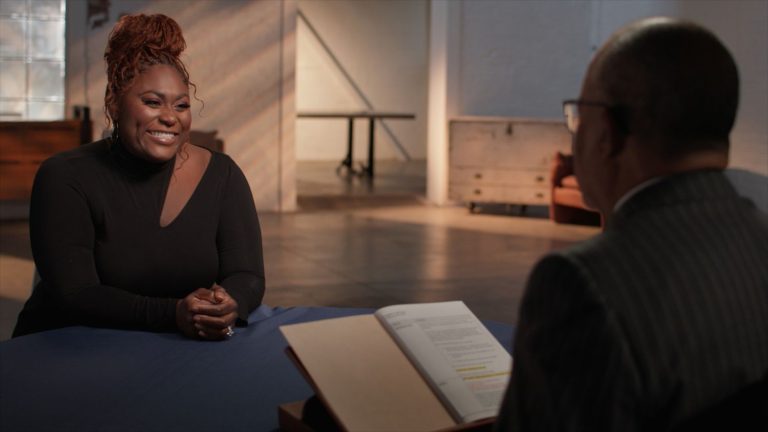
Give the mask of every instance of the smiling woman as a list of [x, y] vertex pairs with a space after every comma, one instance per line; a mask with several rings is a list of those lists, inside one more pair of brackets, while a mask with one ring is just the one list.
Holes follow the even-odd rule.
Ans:
[[19, 317], [14, 336], [72, 325], [86, 325], [164, 331], [176, 330], [193, 339], [224, 340], [234, 335], [233, 325], [245, 325], [248, 314], [260, 304], [265, 288], [260, 228], [250, 189], [240, 169], [228, 156], [192, 145], [188, 140], [191, 123], [189, 74], [179, 56], [186, 46], [179, 24], [164, 15], [131, 15], [122, 17], [111, 32], [105, 55], [108, 82], [105, 97], [105, 111], [114, 131], [109, 138], [55, 156], [43, 163], [36, 177], [30, 206], [30, 233], [35, 263], [41, 277]]
[[184, 143], [188, 141], [191, 119], [188, 88], [177, 71], [171, 66], [159, 64], [151, 66], [141, 73], [120, 100], [119, 121], [119, 133], [128, 150], [136, 156], [155, 162], [166, 162], [175, 156]]

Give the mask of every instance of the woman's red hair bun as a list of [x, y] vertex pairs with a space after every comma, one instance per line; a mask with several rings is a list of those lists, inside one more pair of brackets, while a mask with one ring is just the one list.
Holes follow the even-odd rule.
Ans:
[[107, 48], [105, 52], [105, 58], [108, 63], [112, 60], [118, 60], [122, 56], [133, 57], [144, 55], [152, 56], [167, 55], [178, 57], [187, 46], [180, 27], [173, 19], [161, 14], [150, 15], [138, 14], [136, 15], [126, 15], [120, 18], [110, 34]]

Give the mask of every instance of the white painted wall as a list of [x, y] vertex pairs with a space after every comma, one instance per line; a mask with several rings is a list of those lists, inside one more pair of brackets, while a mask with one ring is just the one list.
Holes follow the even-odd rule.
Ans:
[[611, 33], [630, 21], [649, 16], [664, 15], [690, 19], [712, 29], [731, 51], [739, 66], [741, 78], [741, 101], [736, 125], [732, 134], [731, 165], [768, 175], [768, 44], [768, 3], [764, 0], [604, 0], [470, 1], [462, 0], [459, 27], [456, 31], [461, 31], [459, 84], [455, 90], [459, 115], [515, 116], [561, 118], [561, 100], [578, 96], [582, 78], [595, 47], [601, 45]]
[[460, 55], [461, 65], [458, 102], [460, 115], [475, 115], [562, 118], [561, 103], [563, 99], [577, 96], [583, 71], [586, 67], [591, 53], [589, 44], [591, 21], [589, 1], [502, 1], [462, 2]]
[[66, 76], [67, 112], [72, 112], [73, 105], [87, 105], [91, 107], [95, 136], [100, 136], [104, 127], [103, 102], [106, 80], [103, 56], [108, 34], [122, 13], [163, 13], [175, 19], [182, 28], [188, 48], [182, 55], [189, 71], [191, 80], [197, 85], [197, 97], [204, 101], [205, 108], [200, 112], [201, 104], [193, 99], [193, 130], [216, 131], [225, 144], [225, 152], [234, 158], [247, 177], [258, 211], [288, 211], [296, 208], [294, 141], [295, 105], [294, 91], [296, 3], [292, 0], [154, 0], [111, 0], [108, 23], [92, 30], [86, 21], [87, 1], [69, 0], [67, 4], [67, 67]]
[[[376, 110], [416, 113], [416, 120], [386, 120], [392, 136], [378, 123], [376, 127], [376, 159], [404, 159], [394, 144], [393, 136], [413, 159], [423, 159], [426, 154], [427, 58], [428, 2], [424, 0], [394, 1], [368, 0], [298, 0], [298, 6]], [[355, 111], [368, 110], [367, 106], [304, 23], [299, 19], [297, 31], [296, 101], [298, 111]], [[347, 121], [343, 119], [298, 119], [296, 129], [296, 159], [301, 160], [341, 160], [346, 153], [347, 133]], [[368, 120], [358, 120], [356, 124], [354, 155], [357, 161], [367, 158]]]

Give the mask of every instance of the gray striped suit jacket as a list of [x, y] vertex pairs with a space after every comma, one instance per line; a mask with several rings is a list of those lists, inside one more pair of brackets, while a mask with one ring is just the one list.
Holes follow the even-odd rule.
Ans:
[[[699, 171], [669, 177], [640, 191], [620, 208], [602, 234], [571, 249], [545, 257], [532, 271], [520, 309], [520, 319], [513, 349], [513, 373], [496, 430], [600, 430], [629, 431], [673, 429], [749, 385], [768, 381], [768, 216], [756, 209], [752, 202], [739, 196], [721, 171]], [[764, 423], [759, 430], [768, 430]]]

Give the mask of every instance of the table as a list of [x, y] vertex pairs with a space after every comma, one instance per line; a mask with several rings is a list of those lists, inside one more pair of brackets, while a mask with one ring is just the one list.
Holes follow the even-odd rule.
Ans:
[[374, 173], [375, 123], [375, 119], [415, 119], [415, 115], [407, 113], [381, 112], [364, 111], [356, 112], [301, 112], [296, 115], [300, 118], [346, 118], [348, 122], [347, 153], [345, 157], [337, 168], [337, 172], [343, 167], [347, 168], [348, 172], [354, 174], [358, 174], [353, 168], [353, 154], [354, 120], [358, 118], [365, 118], [369, 119], [368, 159], [368, 165], [363, 167], [361, 174], [373, 179]]
[[[54, 431], [272, 431], [278, 428], [277, 405], [309, 398], [314, 393], [284, 353], [286, 343], [278, 329], [280, 325], [374, 312], [370, 309], [310, 307], [278, 308], [262, 306], [251, 314], [248, 327], [236, 329], [236, 335], [226, 342], [205, 342], [187, 339], [178, 334], [75, 327], [54, 330], [21, 337], [0, 343], [0, 430], [7, 432], [22, 430]], [[494, 322], [483, 322], [505, 347], [509, 348], [514, 330], [511, 325]]]

